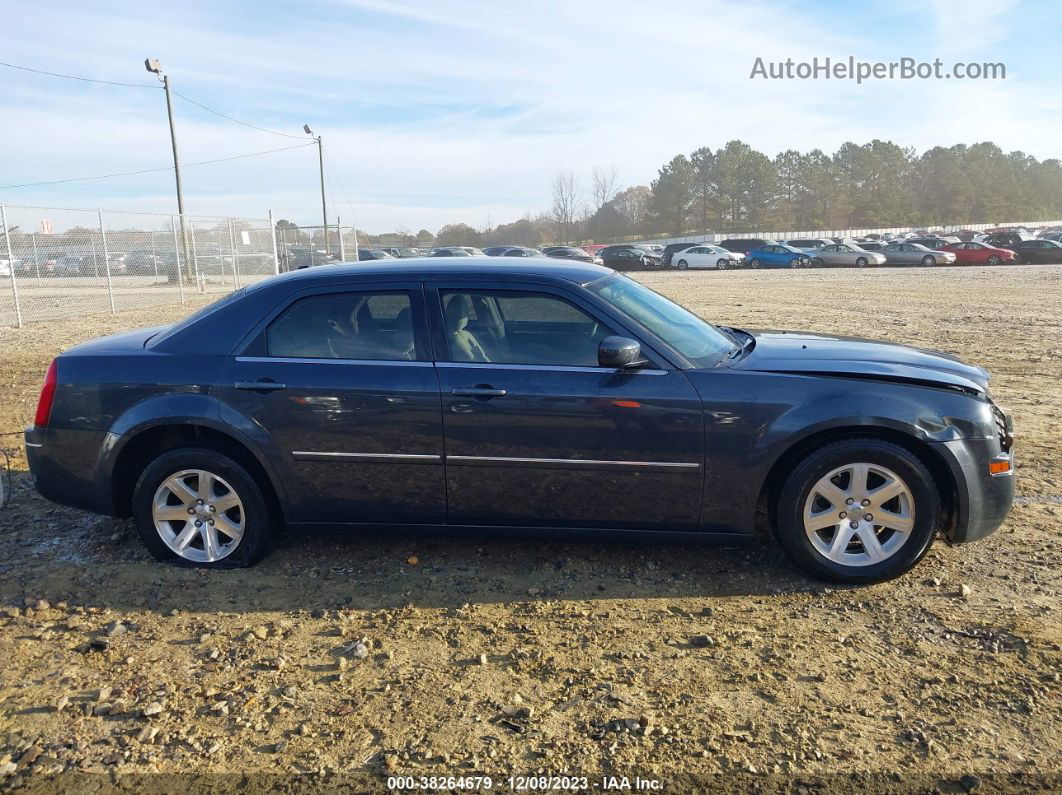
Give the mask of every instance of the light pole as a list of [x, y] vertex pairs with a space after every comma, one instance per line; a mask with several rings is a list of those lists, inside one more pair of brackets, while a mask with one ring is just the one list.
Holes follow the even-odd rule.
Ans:
[[304, 124], [304, 132], [315, 139], [318, 146], [319, 159], [320, 184], [322, 208], [322, 218], [323, 222], [326, 254], [330, 254], [328, 238], [328, 224], [326, 202], [323, 162], [323, 152], [321, 135], [315, 136], [307, 124]]
[[[162, 73], [161, 64], [157, 59], [148, 58], [144, 61], [146, 70], [156, 75], [163, 84], [165, 94], [174, 166], [178, 212], [181, 228], [181, 236], [185, 257], [185, 265], [190, 276], [193, 271], [193, 266], [188, 261], [188, 244], [185, 220], [182, 184], [172, 106], [171, 89], [169, 77]], [[177, 278], [180, 279], [179, 268]]]

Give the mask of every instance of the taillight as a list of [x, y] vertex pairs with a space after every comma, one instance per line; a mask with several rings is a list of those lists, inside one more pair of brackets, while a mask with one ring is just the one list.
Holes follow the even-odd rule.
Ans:
[[47, 426], [52, 408], [57, 381], [56, 364], [54, 359], [48, 367], [40, 395], [34, 421], [35, 427], [43, 427]]

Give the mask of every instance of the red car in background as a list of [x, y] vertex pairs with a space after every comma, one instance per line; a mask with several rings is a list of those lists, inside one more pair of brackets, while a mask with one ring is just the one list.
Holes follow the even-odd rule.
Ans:
[[998, 265], [1008, 262], [1013, 263], [1016, 259], [1015, 251], [970, 241], [945, 245], [941, 250], [954, 253], [956, 257], [955, 265], [968, 265], [979, 264]]
[[596, 255], [603, 249], [608, 246], [605, 244], [587, 244], [579, 247], [588, 252], [588, 253], [592, 255]]

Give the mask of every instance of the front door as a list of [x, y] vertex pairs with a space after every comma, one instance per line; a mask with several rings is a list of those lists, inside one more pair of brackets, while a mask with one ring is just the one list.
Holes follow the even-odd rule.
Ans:
[[703, 482], [703, 431], [700, 399], [685, 375], [646, 349], [652, 364], [631, 372], [597, 366], [599, 341], [612, 334], [633, 336], [614, 322], [602, 319], [585, 301], [563, 290], [537, 285], [444, 284], [429, 292], [446, 440], [446, 477], [449, 523], [471, 525], [693, 529], [698, 525]]
[[297, 522], [355, 523], [441, 523], [445, 521], [442, 429], [438, 380], [429, 354], [421, 284], [367, 286], [303, 295], [279, 310], [243, 352], [228, 362], [218, 395], [240, 415], [264, 430], [273, 444], [272, 454], [289, 503], [289, 520]]

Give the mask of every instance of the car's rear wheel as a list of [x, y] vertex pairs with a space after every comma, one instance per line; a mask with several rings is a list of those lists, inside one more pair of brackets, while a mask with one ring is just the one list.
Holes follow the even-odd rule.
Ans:
[[276, 521], [261, 488], [245, 467], [236, 460], [217, 451], [198, 448], [180, 448], [162, 454], [147, 467], [137, 483], [133, 494], [133, 512], [138, 531], [146, 547], [156, 559], [177, 565], [210, 568], [231, 568], [251, 565], [261, 559], [268, 550]]
[[678, 268], [681, 269], [687, 269], [688, 267], [688, 262], [685, 260], [680, 260], [678, 263]]
[[758, 258], [754, 258], [749, 262], [749, 267], [755, 269], [760, 267], [760, 261]]
[[728, 267], [728, 261], [725, 259], [719, 259], [717, 262], [717, 270], [726, 270]]
[[921, 263], [924, 266], [930, 267], [931, 266], [935, 266], [936, 262], [935, 257], [927, 255], [922, 258]]
[[992, 255], [988, 257], [987, 262], [990, 265], [1000, 265], [1002, 262], [1001, 258], [997, 255]]
[[891, 579], [909, 571], [928, 551], [934, 536], [940, 513], [940, 493], [932, 476], [920, 459], [905, 448], [876, 438], [855, 438], [827, 444], [801, 460], [786, 480], [778, 496], [775, 514], [776, 533], [787, 552], [806, 571], [822, 578], [851, 583], [872, 583]]
[[863, 257], [858, 257], [855, 264], [857, 268], [864, 268], [868, 266], [868, 260]]

